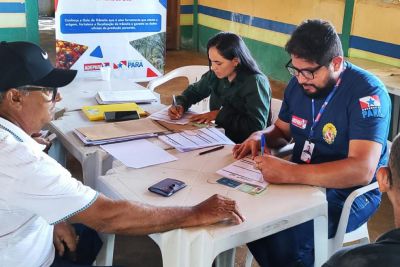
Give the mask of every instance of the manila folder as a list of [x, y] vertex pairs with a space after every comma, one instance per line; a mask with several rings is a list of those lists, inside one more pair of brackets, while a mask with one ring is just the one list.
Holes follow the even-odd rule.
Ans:
[[167, 131], [167, 130], [155, 122], [148, 118], [144, 118], [142, 119], [118, 122], [101, 124], [97, 124], [92, 126], [79, 128], [77, 130], [84, 135], [87, 139], [95, 141], [96, 140], [101, 140], [120, 137], [158, 133]]

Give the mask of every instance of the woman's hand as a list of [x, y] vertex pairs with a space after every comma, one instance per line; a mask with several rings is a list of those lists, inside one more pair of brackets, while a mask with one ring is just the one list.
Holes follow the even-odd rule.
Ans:
[[177, 120], [181, 118], [184, 112], [184, 110], [183, 106], [179, 105], [174, 106], [173, 104], [168, 110], [168, 114], [171, 120]]
[[206, 124], [210, 123], [215, 120], [219, 112], [219, 110], [215, 110], [213, 111], [212, 111], [205, 113], [191, 116], [190, 119], [191, 122], [202, 123], [206, 123]]

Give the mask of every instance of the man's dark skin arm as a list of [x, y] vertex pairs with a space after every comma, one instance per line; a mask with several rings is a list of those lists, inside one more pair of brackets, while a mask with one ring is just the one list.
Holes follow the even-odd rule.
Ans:
[[[241, 158], [249, 154], [253, 156], [257, 167], [262, 173], [265, 180], [271, 183], [283, 184], [304, 184], [318, 186], [328, 188], [348, 188], [350, 187], [369, 184], [372, 179], [380, 157], [382, 145], [376, 142], [365, 140], [350, 140], [349, 145], [349, 149], [347, 158], [340, 160], [318, 164], [296, 164], [270, 155], [256, 156], [260, 150], [260, 140], [261, 133], [256, 133], [243, 143], [235, 146], [233, 152], [235, 158]], [[290, 139], [290, 124], [278, 119], [272, 128], [266, 130], [268, 145], [273, 144], [282, 145], [286, 141]]]
[[102, 195], [100, 195], [94, 203], [88, 208], [70, 218], [69, 221], [73, 223], [82, 223], [100, 232], [121, 234], [140, 235], [167, 231], [172, 229], [206, 225], [228, 220], [235, 224], [239, 224], [245, 220], [238, 210], [238, 208], [234, 201], [219, 195], [215, 195], [193, 207], [157, 207], [130, 201], [118, 201], [112, 200]]

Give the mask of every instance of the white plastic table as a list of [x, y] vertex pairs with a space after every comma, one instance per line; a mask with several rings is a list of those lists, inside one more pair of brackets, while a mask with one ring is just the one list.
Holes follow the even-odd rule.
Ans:
[[[210, 267], [215, 257], [222, 252], [302, 223], [314, 219], [315, 251], [315, 266], [321, 266], [327, 259], [328, 228], [327, 223], [327, 203], [324, 193], [316, 187], [297, 185], [270, 185], [263, 194], [255, 196], [215, 183], [221, 177], [214, 172], [234, 161], [231, 154], [232, 147], [227, 146], [222, 150], [199, 156], [199, 151], [181, 153], [174, 150], [169, 151], [180, 159], [172, 162], [140, 169], [127, 168], [118, 162], [114, 162], [115, 166], [104, 175], [97, 179], [97, 190], [114, 199], [122, 199], [133, 200], [157, 206], [183, 206], [194, 205], [216, 193], [235, 199], [242, 213], [246, 217], [246, 221], [239, 225], [230, 225], [225, 223], [204, 227], [199, 227], [173, 230], [168, 232], [149, 235], [160, 247], [164, 267], [177, 267], [181, 266], [200, 267]], [[149, 186], [167, 177], [183, 180], [188, 186], [171, 197], [167, 198], [152, 193], [147, 190]], [[112, 260], [113, 244], [108, 243], [107, 262], [97, 262], [101, 264], [110, 264]]]
[[[129, 80], [119, 80], [113, 79], [110, 81], [104, 81], [97, 79], [80, 78], [75, 80], [66, 87], [60, 88], [60, 92], [63, 98], [61, 102], [57, 104], [57, 108], [64, 108], [66, 112], [59, 118], [51, 122], [47, 128], [57, 135], [54, 146], [55, 148], [52, 156], [60, 162], [65, 162], [65, 152], [67, 151], [80, 162], [82, 166], [83, 178], [85, 184], [94, 187], [95, 179], [111, 167], [112, 158], [105, 152], [97, 146], [84, 146], [82, 142], [77, 138], [73, 132], [76, 128], [88, 126], [98, 123], [106, 123], [103, 121], [94, 122], [88, 120], [81, 110], [82, 106], [87, 105], [96, 105], [95, 95], [101, 90], [139, 90], [145, 88]], [[156, 101], [156, 103], [146, 104], [140, 104], [147, 112], [151, 113], [161, 109], [165, 106]]]

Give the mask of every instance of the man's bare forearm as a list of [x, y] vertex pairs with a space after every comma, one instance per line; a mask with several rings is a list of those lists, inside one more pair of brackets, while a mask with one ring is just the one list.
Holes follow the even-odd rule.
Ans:
[[193, 207], [156, 207], [136, 202], [122, 201], [114, 201], [102, 195], [100, 195], [96, 201], [87, 209], [70, 218], [72, 222], [79, 222], [89, 226], [101, 232], [137, 235], [142, 235], [151, 233], [167, 231], [173, 229], [212, 224], [218, 222], [228, 220], [237, 224], [245, 221], [234, 200], [218, 195], [214, 195]]
[[295, 181], [300, 182], [298, 183], [313, 185], [328, 188], [350, 188], [350, 187], [366, 185], [370, 182], [373, 177], [376, 167], [370, 165], [366, 162], [360, 162], [360, 160], [351, 158], [347, 158], [345, 159], [326, 163], [318, 164], [308, 164], [296, 165], [292, 174]]
[[91, 227], [100, 232], [111, 233], [137, 235], [143, 235], [156, 232], [162, 232], [177, 228], [189, 227], [195, 224], [194, 211], [192, 207], [167, 208], [161, 207], [156, 207], [138, 203], [139, 202], [119, 201], [114, 201], [100, 195], [93, 205], [86, 210], [73, 217], [73, 222], [78, 222], [83, 223]]

